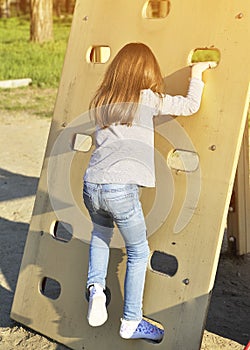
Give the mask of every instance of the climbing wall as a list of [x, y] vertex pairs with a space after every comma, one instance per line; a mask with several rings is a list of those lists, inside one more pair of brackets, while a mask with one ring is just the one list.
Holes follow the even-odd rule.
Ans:
[[249, 98], [250, 3], [244, 0], [231, 1], [223, 0], [197, 1], [135, 0], [80, 0], [76, 3], [74, 17], [43, 165], [11, 314], [13, 319], [73, 349], [81, 350], [110, 349], [150, 349], [153, 345], [142, 340], [122, 340], [118, 334], [123, 302], [123, 281], [125, 273], [126, 259], [123, 243], [116, 231], [112, 244], [107, 284], [111, 293], [111, 299], [108, 307], [109, 319], [102, 327], [90, 328], [86, 319], [88, 305], [85, 296], [85, 291], [91, 223], [82, 201], [82, 177], [93, 148], [93, 124], [89, 119], [87, 112], [89, 101], [98, 85], [109, 62], [123, 45], [129, 42], [143, 42], [151, 47], [158, 59], [165, 79], [166, 91], [171, 94], [186, 94], [190, 75], [189, 63], [199, 60], [200, 51], [207, 52], [209, 58], [216, 56], [217, 67], [204, 73], [205, 86], [201, 108], [198, 113], [190, 117], [178, 117], [164, 116], [156, 120], [155, 145], [157, 184], [156, 189], [142, 189], [141, 198], [147, 222], [151, 255], [148, 266], [144, 302], [144, 314], [161, 323], [165, 330], [165, 336], [157, 348], [172, 350], [182, 349], [195, 350], [200, 348], [209, 300], [213, 286], [243, 134], [246, 123]]

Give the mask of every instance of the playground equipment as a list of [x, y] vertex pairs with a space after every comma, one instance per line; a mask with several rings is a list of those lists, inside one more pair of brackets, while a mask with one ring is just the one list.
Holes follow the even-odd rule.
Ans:
[[241, 255], [248, 253], [250, 250], [250, 207], [249, 196], [250, 198], [249, 189], [249, 126], [248, 122], [246, 122], [239, 159], [238, 164], [234, 185], [233, 191], [230, 204], [228, 216], [227, 227], [227, 235], [229, 240], [233, 241], [233, 250], [236, 254]]
[[[173, 118], [169, 116], [157, 119], [155, 137], [157, 184], [156, 189], [142, 189], [141, 197], [148, 227], [150, 248], [152, 252], [147, 273], [144, 301], [144, 315], [161, 322], [166, 334], [157, 348], [173, 350], [180, 349], [195, 350], [200, 348], [209, 301], [214, 282], [241, 146], [243, 154], [238, 177], [245, 177], [244, 190], [241, 180], [236, 181], [238, 198], [237, 203], [245, 203], [238, 216], [238, 207], [232, 207], [236, 214], [237, 232], [241, 237], [240, 251], [249, 251], [249, 224], [246, 211], [249, 205], [247, 180], [249, 166], [247, 152], [248, 137], [243, 137], [246, 127], [249, 102], [249, 77], [250, 69], [248, 53], [250, 49], [250, 3], [242, 0], [236, 2], [220, 1], [184, 1], [150, 0], [124, 1], [79, 0], [76, 4], [72, 27], [45, 156], [11, 314], [12, 318], [43, 334], [74, 349], [150, 349], [153, 345], [141, 340], [122, 340], [118, 334], [120, 317], [122, 313], [122, 296], [126, 259], [123, 245], [117, 232], [112, 244], [107, 284], [111, 293], [111, 298], [108, 308], [109, 318], [105, 325], [97, 329], [89, 326], [86, 319], [88, 305], [84, 295], [87, 272], [88, 254], [91, 224], [82, 202], [82, 176], [91, 154], [93, 126], [86, 113], [90, 99], [111, 59], [124, 44], [133, 41], [143, 42], [150, 46], [156, 55], [165, 74], [166, 92], [173, 94], [186, 94], [190, 70], [188, 66], [192, 61], [199, 60], [200, 51], [204, 51], [218, 63], [217, 68], [204, 72], [205, 88], [201, 108], [195, 116]], [[244, 221], [245, 232], [240, 235], [238, 228]]]

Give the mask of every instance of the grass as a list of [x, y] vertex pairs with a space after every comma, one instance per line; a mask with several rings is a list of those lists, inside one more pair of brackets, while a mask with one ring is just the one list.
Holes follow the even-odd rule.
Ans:
[[5, 111], [6, 113], [19, 112], [46, 117], [52, 117], [57, 90], [59, 84], [71, 23], [72, 18], [68, 17], [61, 19], [54, 19], [54, 41], [40, 45], [41, 44], [29, 42], [29, 26], [30, 24], [28, 16], [16, 17], [5, 19], [0, 19], [0, 80], [27, 78], [32, 78], [32, 86], [24, 88], [10, 89], [4, 89], [0, 90], [0, 111]]
[[60, 79], [71, 23], [71, 18], [66, 18], [62, 20], [54, 20], [54, 41], [42, 44], [32, 43], [29, 40], [30, 23], [28, 16], [24, 17], [17, 17], [4, 19], [0, 19], [0, 80], [27, 78], [31, 78], [33, 86], [45, 88], [57, 87]]

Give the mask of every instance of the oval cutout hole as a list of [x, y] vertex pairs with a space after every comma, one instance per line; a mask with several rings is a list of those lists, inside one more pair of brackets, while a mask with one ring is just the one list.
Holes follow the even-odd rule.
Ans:
[[41, 282], [40, 286], [40, 290], [41, 294], [45, 296], [50, 299], [55, 300], [59, 298], [61, 291], [61, 286], [59, 282], [55, 280], [48, 277], [44, 277]]
[[73, 234], [73, 229], [71, 225], [67, 223], [63, 222], [55, 221], [52, 225], [52, 231], [51, 233], [55, 239], [61, 241], [65, 243], [69, 242], [72, 238]]
[[186, 172], [193, 172], [197, 170], [199, 166], [199, 157], [197, 153], [191, 151], [181, 150], [176, 149], [170, 153], [167, 159], [167, 163], [170, 168], [174, 170]]
[[149, 0], [144, 4], [142, 14], [143, 18], [150, 19], [159, 19], [166, 18], [168, 15], [170, 11], [170, 1], [166, 0]]
[[[105, 288], [104, 293], [106, 296], [106, 307], [110, 304], [111, 300], [111, 293], [110, 289], [106, 286], [106, 290]], [[87, 301], [89, 302], [89, 296], [90, 294], [89, 289], [86, 288], [85, 295]]]
[[200, 62], [205, 62], [210, 61], [214, 62], [218, 65], [220, 61], [221, 57], [220, 52], [218, 49], [214, 48], [197, 48], [190, 53], [189, 60], [189, 64]]
[[150, 262], [150, 266], [153, 271], [162, 274], [172, 277], [175, 275], [178, 269], [178, 261], [175, 256], [159, 251], [154, 251], [151, 257]]
[[170, 1], [166, 0], [150, 0], [146, 2], [143, 8], [143, 13], [142, 11], [143, 18], [150, 19], [159, 19], [166, 18], [168, 15], [170, 11]]
[[88, 51], [87, 58], [88, 62], [94, 63], [97, 64], [102, 64], [106, 63], [109, 59], [111, 55], [111, 50], [109, 46], [92, 46]]

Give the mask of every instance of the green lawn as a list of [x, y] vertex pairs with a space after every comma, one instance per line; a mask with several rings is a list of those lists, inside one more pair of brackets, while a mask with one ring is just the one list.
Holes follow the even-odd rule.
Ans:
[[14, 18], [0, 19], [0, 80], [27, 78], [31, 78], [33, 86], [50, 88], [51, 87], [58, 87], [62, 69], [71, 23], [71, 18], [67, 18], [60, 20], [54, 20], [54, 41], [52, 42], [42, 44], [32, 43], [29, 40], [29, 17], [16, 17]]

